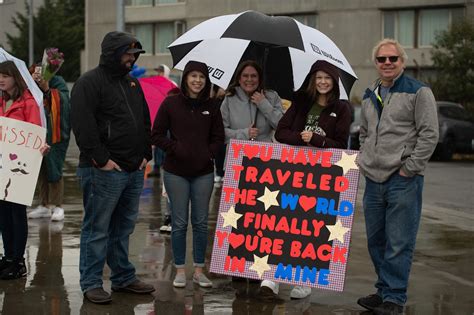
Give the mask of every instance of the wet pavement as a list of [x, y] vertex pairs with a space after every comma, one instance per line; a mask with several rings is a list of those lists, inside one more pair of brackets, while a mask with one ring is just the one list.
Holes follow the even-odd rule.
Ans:
[[[65, 180], [65, 221], [57, 223], [44, 219], [29, 220], [29, 237], [25, 256], [28, 270], [27, 278], [0, 282], [0, 314], [247, 314], [369, 314], [356, 304], [357, 298], [374, 292], [373, 284], [375, 276], [366, 247], [365, 229], [361, 204], [363, 182], [360, 187], [354, 221], [345, 288], [343, 293], [313, 289], [311, 297], [301, 300], [289, 299], [290, 286], [282, 285], [280, 291], [281, 301], [264, 302], [256, 298], [258, 284], [242, 282], [232, 282], [228, 276], [210, 274], [215, 286], [209, 289], [200, 288], [192, 283], [191, 248], [188, 248], [187, 276], [189, 280], [185, 289], [175, 289], [172, 285], [175, 273], [172, 263], [170, 236], [158, 233], [163, 219], [161, 209], [165, 204], [161, 197], [161, 184], [158, 178], [147, 179], [141, 199], [139, 219], [130, 242], [130, 258], [136, 267], [138, 276], [143, 280], [153, 284], [157, 290], [151, 295], [140, 296], [121, 293], [112, 293], [113, 302], [109, 305], [96, 305], [84, 300], [79, 284], [79, 239], [82, 215], [82, 198], [75, 175], [78, 154], [77, 147], [71, 145], [66, 163]], [[405, 314], [474, 314], [474, 254], [473, 177], [473, 163], [430, 163], [425, 182], [425, 204], [410, 281], [408, 304]], [[210, 232], [207, 260], [209, 264], [221, 188], [214, 188], [209, 219]], [[110, 292], [109, 272], [106, 266], [104, 273], [104, 288]], [[452, 189], [454, 197], [451, 204], [446, 194], [438, 197], [437, 192]], [[447, 183], [445, 172], [455, 179]], [[455, 180], [457, 171], [464, 181]], [[431, 168], [434, 175], [441, 178], [429, 177]]]

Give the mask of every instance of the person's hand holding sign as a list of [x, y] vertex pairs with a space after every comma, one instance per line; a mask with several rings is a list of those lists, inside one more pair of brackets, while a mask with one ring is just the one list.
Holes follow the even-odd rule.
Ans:
[[249, 127], [249, 132], [248, 130], [249, 135], [249, 139], [251, 140], [255, 140], [257, 137], [259, 133], [259, 129], [258, 128], [254, 128], [254, 125], [253, 125]]
[[311, 131], [304, 131], [300, 133], [301, 137], [304, 142], [309, 144], [309, 142], [310, 142], [313, 135], [313, 132]]

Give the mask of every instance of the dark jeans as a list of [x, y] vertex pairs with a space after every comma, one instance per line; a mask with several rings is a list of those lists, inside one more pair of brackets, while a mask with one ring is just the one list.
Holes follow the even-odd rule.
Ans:
[[134, 172], [118, 171], [104, 171], [91, 167], [78, 169], [77, 173], [83, 190], [84, 216], [82, 225], [80, 247], [80, 283], [82, 291], [85, 292], [95, 288], [102, 287], [102, 275], [105, 261], [111, 269], [110, 279], [113, 287], [124, 287], [136, 280], [135, 268], [128, 259], [129, 247], [129, 237], [133, 232], [138, 214], [139, 198], [143, 187], [144, 177], [143, 170]]
[[382, 297], [384, 301], [389, 301], [403, 306], [407, 299], [407, 287], [421, 214], [422, 202], [423, 177], [419, 175], [411, 177], [403, 177], [396, 172], [385, 183], [377, 183], [366, 178], [366, 186], [363, 201], [369, 252], [378, 277], [376, 284], [377, 294]]
[[23, 259], [27, 241], [28, 232], [28, 228], [26, 210], [26, 206], [6, 201], [0, 201], [0, 230], [1, 230], [4, 247], [4, 254], [5, 258], [13, 260], [19, 260]]

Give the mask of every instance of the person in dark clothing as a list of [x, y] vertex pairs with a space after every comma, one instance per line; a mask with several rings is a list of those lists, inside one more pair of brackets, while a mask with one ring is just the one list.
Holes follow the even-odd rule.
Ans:
[[[335, 148], [346, 149], [348, 139], [351, 120], [350, 104], [339, 99], [340, 95], [338, 82], [339, 77], [337, 68], [325, 61], [319, 60], [314, 63], [301, 87], [295, 94], [293, 103], [280, 120], [275, 133], [275, 140], [285, 144], [323, 148]], [[264, 279], [261, 286], [261, 295], [273, 297], [278, 293], [279, 287], [277, 283]], [[291, 298], [298, 299], [305, 298], [311, 294], [311, 287], [295, 286], [290, 293]]]
[[134, 267], [128, 259], [129, 238], [133, 231], [138, 214], [139, 199], [143, 186], [145, 165], [152, 158], [150, 132], [151, 126], [148, 107], [138, 80], [127, 75], [142, 52], [141, 45], [131, 34], [120, 32], [109, 32], [103, 39], [99, 66], [83, 74], [74, 85], [71, 96], [71, 121], [77, 144], [80, 150], [80, 160], [77, 173], [81, 183], [85, 211], [81, 232], [80, 257], [80, 284], [86, 298], [92, 302], [101, 304], [111, 302], [111, 295], [102, 288], [102, 275], [105, 261], [111, 269], [112, 290], [143, 294], [153, 292], [154, 287], [137, 279]]
[[153, 125], [152, 139], [154, 144], [166, 152], [165, 160], [163, 166], [164, 172], [163, 177], [165, 186], [170, 200], [172, 219], [172, 230], [171, 234], [173, 255], [177, 273], [173, 283], [174, 287], [182, 288], [186, 286], [185, 264], [186, 244], [186, 234], [188, 225], [189, 209], [189, 201], [191, 205], [191, 220], [193, 228], [193, 257], [195, 270], [192, 281], [203, 287], [211, 287], [212, 283], [203, 273], [208, 234], [208, 220], [209, 203], [213, 188], [214, 166], [213, 161], [224, 142], [224, 129], [219, 108], [210, 97], [211, 84], [209, 78], [207, 66], [203, 63], [190, 60], [184, 69], [180, 92], [167, 97], [163, 102], [159, 110]]
[[351, 120], [350, 104], [346, 101], [340, 100], [338, 69], [326, 61], [318, 60], [312, 67], [303, 84], [300, 89], [296, 92], [293, 103], [281, 119], [278, 125], [275, 135], [276, 140], [286, 144], [304, 146], [308, 145], [321, 148], [335, 148], [346, 149], [348, 139]]

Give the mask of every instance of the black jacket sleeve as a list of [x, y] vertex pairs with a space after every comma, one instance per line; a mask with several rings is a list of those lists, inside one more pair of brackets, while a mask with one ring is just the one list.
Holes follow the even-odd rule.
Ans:
[[144, 156], [147, 161], [151, 161], [153, 157], [152, 152], [151, 130], [151, 121], [149, 109], [147, 102], [144, 96], [143, 90], [142, 90], [138, 80], [134, 79], [139, 87], [141, 91], [143, 108], [142, 107], [143, 113], [144, 122], [145, 136], [144, 142], [145, 146], [144, 151]]
[[78, 147], [83, 154], [91, 159], [93, 163], [99, 167], [103, 167], [109, 159], [110, 155], [107, 149], [100, 139], [95, 113], [99, 107], [100, 95], [100, 85], [91, 77], [86, 76], [79, 79], [73, 87], [71, 95], [71, 123]]
[[169, 110], [170, 110], [170, 102], [168, 96], [163, 102], [160, 107], [154, 121], [151, 140], [153, 145], [157, 146], [161, 149], [168, 153], [174, 152], [177, 145], [176, 141], [172, 140], [168, 137], [168, 132], [171, 126], [171, 118]]

